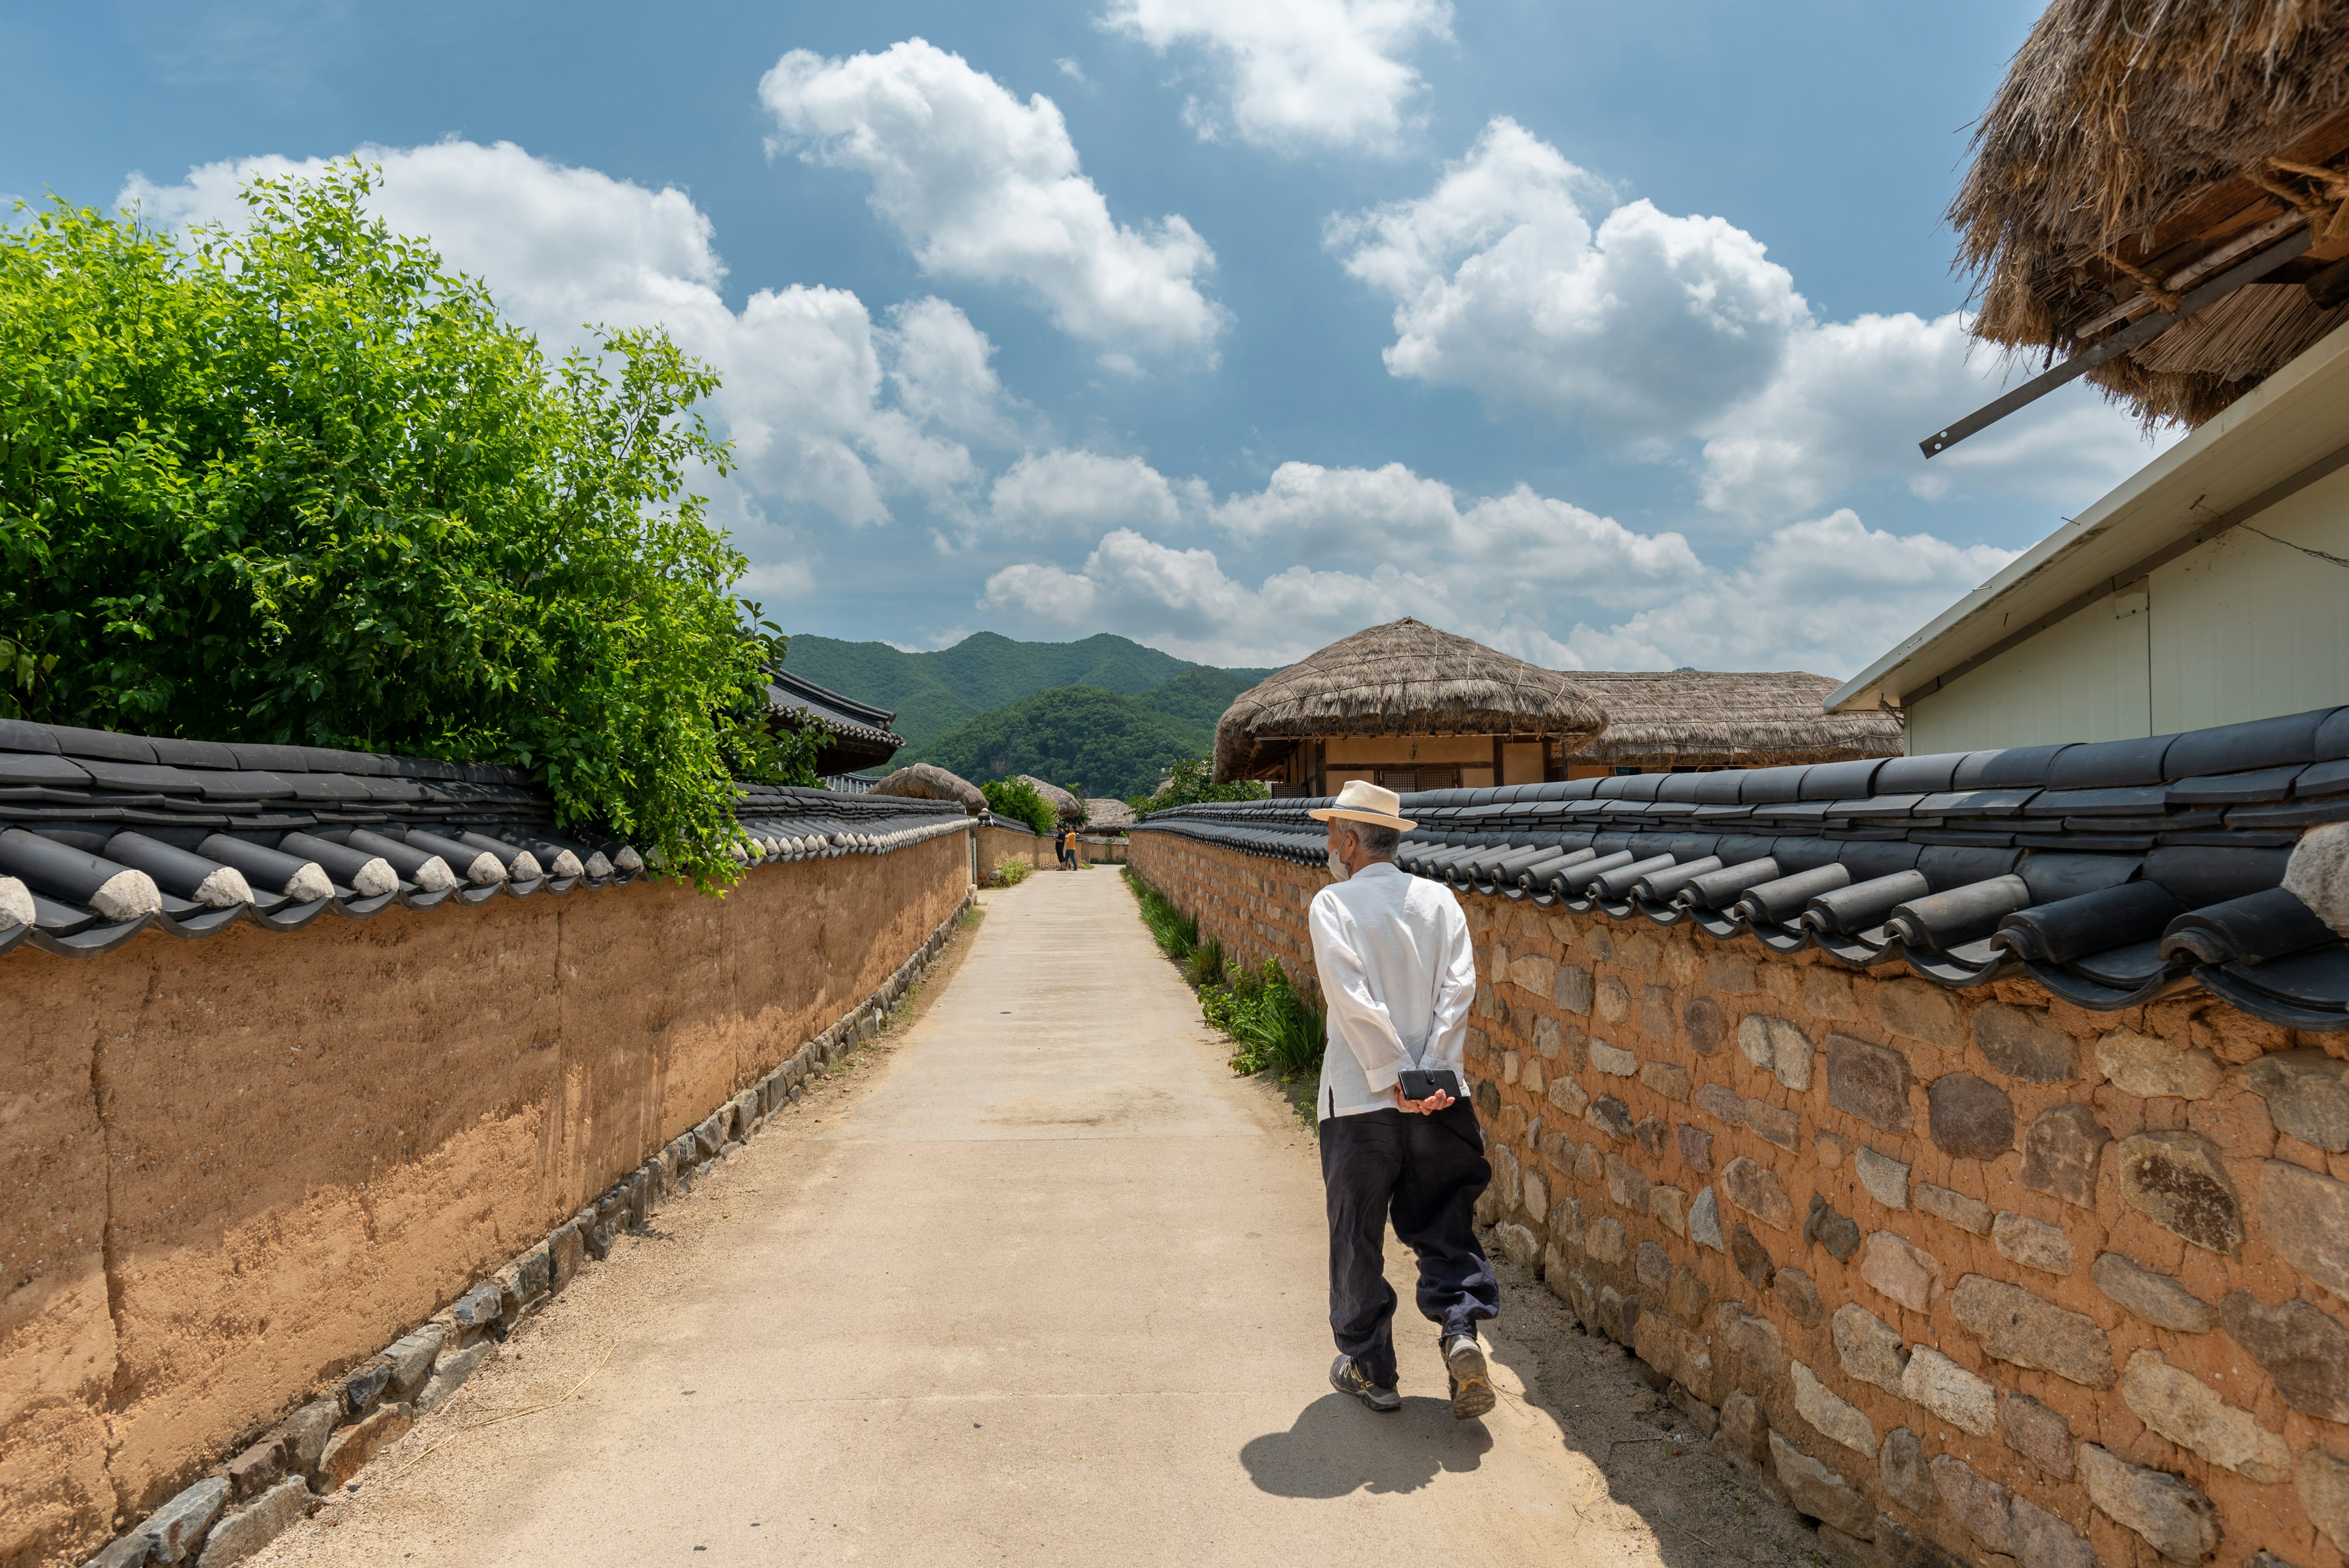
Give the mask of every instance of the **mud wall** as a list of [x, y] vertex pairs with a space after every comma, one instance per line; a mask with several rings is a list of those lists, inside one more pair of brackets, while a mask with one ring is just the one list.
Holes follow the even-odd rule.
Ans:
[[200, 944], [152, 934], [101, 959], [68, 960], [22, 951], [0, 963], [0, 1186], [13, 1199], [0, 1208], [0, 1564], [77, 1560], [334, 1373], [434, 1314], [490, 1267], [535, 1241], [867, 998], [959, 907], [968, 888], [968, 846], [957, 833], [893, 852], [755, 868], [723, 901], [660, 883], [419, 913], [394, 909], [362, 925], [326, 919], [291, 935], [238, 927]]
[[[2337, 1568], [2349, 1535], [2349, 1091], [2342, 1038], [2280, 1031], [2192, 993], [2111, 1015], [2079, 1011], [2024, 981], [1951, 992], [1890, 965], [1856, 973], [1810, 952], [1787, 958], [1680, 929], [1468, 896], [1480, 981], [1467, 1061], [1497, 1173], [1482, 1216], [1580, 1317], [1671, 1379], [1674, 1400], [1857, 1552], [1891, 1563], [2013, 1559], [2033, 1568], [2201, 1562]], [[1146, 833], [1134, 837], [1134, 867], [1240, 957], [1279, 956], [1309, 973], [1303, 914], [1321, 872]]]
[[1019, 863], [1038, 870], [1052, 867], [1054, 861], [1050, 837], [986, 824], [976, 828], [978, 877], [983, 883], [1005, 864]]

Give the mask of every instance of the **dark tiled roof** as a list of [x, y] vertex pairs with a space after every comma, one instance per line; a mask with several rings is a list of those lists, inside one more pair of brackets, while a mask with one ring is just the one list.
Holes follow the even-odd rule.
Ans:
[[[2349, 1029], [2349, 945], [2283, 884], [2295, 845], [2312, 826], [2349, 820], [2349, 707], [2147, 739], [1713, 773], [1654, 774], [1404, 796], [1403, 812], [1418, 823], [1396, 857], [1402, 868], [1473, 892], [1665, 925], [1692, 922], [1720, 940], [1750, 938], [1782, 954], [1815, 948], [1853, 967], [1901, 959], [1925, 978], [1961, 988], [2022, 972], [2080, 1006], [2111, 1012], [2198, 984], [2253, 1017], [2303, 1031]], [[1305, 814], [1327, 799], [1194, 805], [1152, 815], [1132, 831], [1164, 832], [1303, 864], [1325, 864], [1324, 829]]]
[[[326, 913], [365, 919], [395, 903], [419, 909], [626, 885], [645, 869], [636, 850], [604, 836], [556, 830], [550, 799], [516, 769], [301, 747], [220, 744], [0, 721], [0, 954], [25, 943], [55, 954], [86, 956], [109, 951], [150, 928], [193, 939], [243, 922], [293, 931]], [[736, 857], [744, 865], [890, 850], [965, 826], [953, 804], [747, 784], [736, 809], [743, 835]]]
[[771, 670], [769, 690], [769, 711], [786, 717], [808, 713], [825, 722], [840, 738], [894, 750], [903, 747], [904, 740], [891, 730], [895, 712], [855, 701], [783, 670]]

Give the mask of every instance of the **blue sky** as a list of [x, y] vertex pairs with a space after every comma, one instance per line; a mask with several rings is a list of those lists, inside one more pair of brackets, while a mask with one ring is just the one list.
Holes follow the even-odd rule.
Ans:
[[1966, 344], [1943, 210], [1964, 163], [1966, 133], [2036, 8], [1408, 0], [1089, 0], [1082, 4], [777, 5], [121, 4], [0, 15], [0, 192], [140, 205], [164, 223], [233, 216], [244, 175], [365, 151], [386, 167], [380, 210], [488, 281], [508, 312], [555, 346], [580, 340], [582, 322], [662, 322], [727, 376], [713, 412], [746, 460], [711, 495], [755, 565], [745, 585], [788, 628], [927, 648], [981, 628], [1053, 639], [1110, 629], [1211, 663], [1278, 662], [1371, 622], [1411, 613], [1553, 666], [1857, 669], [2154, 452], [2127, 418], [2075, 388], [1928, 465], [1915, 439], [1995, 392], [2002, 367]]

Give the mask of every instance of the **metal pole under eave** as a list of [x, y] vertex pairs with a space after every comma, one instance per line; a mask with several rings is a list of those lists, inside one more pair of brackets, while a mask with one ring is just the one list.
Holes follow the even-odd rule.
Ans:
[[2056, 366], [1919, 443], [1923, 455], [1929, 459], [2115, 358], [2137, 348], [2206, 307], [2306, 252], [2314, 239], [2311, 229], [2302, 225], [2282, 240], [2184, 295], [2174, 310], [2158, 311], [2116, 331]]

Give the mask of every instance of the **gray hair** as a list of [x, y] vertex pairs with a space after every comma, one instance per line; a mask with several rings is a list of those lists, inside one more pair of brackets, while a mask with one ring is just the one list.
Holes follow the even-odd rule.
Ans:
[[1342, 819], [1345, 830], [1356, 835], [1364, 853], [1376, 859], [1390, 858], [1396, 852], [1402, 830], [1352, 819]]

